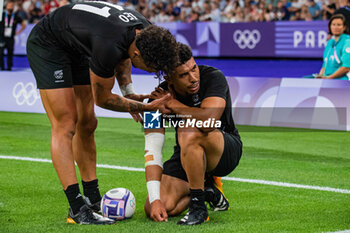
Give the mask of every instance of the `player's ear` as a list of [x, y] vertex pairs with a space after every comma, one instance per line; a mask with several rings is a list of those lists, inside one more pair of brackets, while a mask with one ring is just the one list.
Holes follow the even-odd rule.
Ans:
[[141, 54], [139, 50], [137, 48], [134, 52], [135, 55], [137, 56], [141, 56]]
[[165, 81], [166, 81], [170, 84], [172, 84], [172, 82], [171, 78], [167, 75], [165, 76], [164, 77]]

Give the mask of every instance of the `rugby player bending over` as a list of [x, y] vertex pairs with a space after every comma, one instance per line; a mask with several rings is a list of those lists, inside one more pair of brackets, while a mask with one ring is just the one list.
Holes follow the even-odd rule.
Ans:
[[[164, 109], [164, 103], [168, 97], [164, 97], [150, 104], [145, 104], [141, 102], [148, 95], [138, 95], [134, 93], [131, 82], [131, 64], [138, 68], [151, 72], [167, 71], [169, 64], [173, 64], [176, 56], [176, 41], [169, 31], [156, 26], [150, 26], [149, 22], [138, 12], [105, 2], [82, 2], [61, 7], [45, 17], [33, 28], [27, 42], [27, 54], [30, 66], [34, 74], [44, 107], [52, 126], [51, 139], [51, 155], [53, 163], [70, 205], [67, 222], [83, 224], [110, 224], [114, 222], [95, 213], [100, 211], [100, 203], [101, 197], [96, 172], [96, 148], [94, 136], [94, 132], [97, 126], [97, 121], [94, 111], [94, 103], [101, 107], [115, 111], [136, 113], [147, 110]], [[75, 167], [76, 161], [82, 178], [84, 199], [80, 193]], [[111, 93], [116, 77], [119, 86], [124, 97]]]

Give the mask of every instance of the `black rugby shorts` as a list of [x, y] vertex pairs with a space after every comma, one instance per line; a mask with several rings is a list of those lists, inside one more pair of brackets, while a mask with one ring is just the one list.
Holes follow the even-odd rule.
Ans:
[[27, 42], [27, 55], [30, 66], [34, 74], [37, 84], [37, 88], [42, 89], [52, 89], [72, 87], [74, 85], [90, 85], [89, 66], [88, 59], [85, 55], [79, 54], [71, 54], [63, 49], [58, 45], [44, 40], [40, 36], [39, 30], [35, 27], [34, 27], [29, 36]]
[[[232, 172], [237, 166], [241, 157], [242, 153], [242, 143], [238, 136], [236, 136], [222, 131], [224, 138], [224, 150], [221, 158], [216, 168], [208, 173], [205, 174], [205, 177], [212, 176], [217, 176], [219, 177], [226, 176]], [[186, 173], [182, 166], [181, 161], [180, 150], [179, 146], [174, 148], [174, 153], [170, 159], [166, 161], [163, 165], [163, 174], [178, 178], [183, 180], [188, 181]]]

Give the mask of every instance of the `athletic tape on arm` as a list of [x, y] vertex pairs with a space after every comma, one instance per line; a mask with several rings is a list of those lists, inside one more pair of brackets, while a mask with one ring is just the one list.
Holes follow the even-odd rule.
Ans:
[[160, 181], [154, 180], [152, 180], [147, 182], [147, 188], [149, 196], [149, 200], [150, 204], [154, 201], [156, 200], [160, 200]]
[[157, 165], [163, 168], [162, 157], [162, 152], [164, 141], [165, 136], [161, 133], [150, 133], [146, 135], [145, 136], [145, 156], [144, 154], [145, 160], [145, 167], [152, 165]]
[[[163, 168], [162, 157], [162, 150], [165, 136], [161, 133], [150, 133], [146, 135], [145, 136], [145, 167], [152, 165], [156, 165], [161, 167], [162, 168]], [[160, 200], [160, 181], [156, 180], [151, 180], [147, 182], [147, 188], [149, 196], [149, 200], [150, 204], [154, 201], [156, 200]]]
[[123, 96], [129, 95], [131, 94], [135, 94], [132, 83], [130, 83], [125, 86], [120, 86], [120, 90]]

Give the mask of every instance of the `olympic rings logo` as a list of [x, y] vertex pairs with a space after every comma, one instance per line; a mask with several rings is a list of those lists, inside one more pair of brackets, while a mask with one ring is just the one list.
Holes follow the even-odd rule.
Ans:
[[244, 49], [246, 48], [250, 49], [254, 49], [259, 42], [260, 42], [261, 36], [260, 32], [257, 30], [255, 29], [251, 31], [249, 30], [240, 31], [242, 30], [236, 30], [233, 35], [233, 39], [240, 49]]
[[37, 100], [40, 99], [40, 95], [39, 95], [35, 85], [31, 82], [30, 82], [25, 85], [21, 82], [18, 82], [14, 87], [12, 91], [13, 96], [16, 100], [16, 102], [18, 105], [22, 105], [26, 103], [26, 104], [30, 106], [34, 105]]

